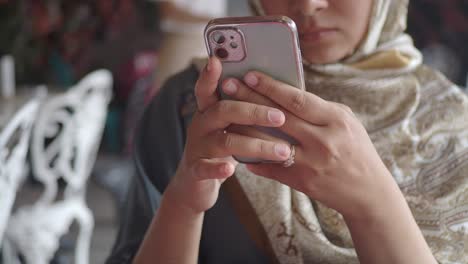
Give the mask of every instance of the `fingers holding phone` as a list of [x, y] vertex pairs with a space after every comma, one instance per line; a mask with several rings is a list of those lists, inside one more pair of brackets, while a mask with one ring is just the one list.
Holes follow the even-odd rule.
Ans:
[[219, 101], [217, 91], [218, 83], [220, 79], [222, 70], [222, 66], [219, 59], [215, 57], [210, 57], [203, 71], [201, 71], [199, 78], [196, 83], [195, 88], [195, 93], [197, 101], [198, 111], [203, 112], [210, 106]]
[[238, 134], [229, 130], [230, 126], [234, 125], [251, 126], [278, 127], [283, 125], [285, 120], [284, 113], [277, 109], [271, 107], [245, 102], [226, 100], [217, 102], [208, 108], [202, 113], [200, 112], [196, 113], [190, 126], [188, 132], [186, 147], [186, 152], [190, 154], [190, 159], [195, 160], [203, 158], [224, 158], [236, 155], [245, 155], [249, 157], [268, 158], [281, 161], [284, 157], [276, 155], [274, 151], [276, 142]]
[[[291, 19], [281, 16], [267, 16], [265, 17], [221, 18], [210, 21], [205, 30], [205, 43], [209, 55], [219, 58], [223, 68], [218, 88], [221, 99], [237, 99], [223, 91], [222, 87], [235, 89], [235, 82], [242, 79], [245, 74], [253, 70], [263, 72], [294, 87], [304, 89], [303, 69], [296, 26]], [[297, 143], [292, 137], [275, 128], [257, 127], [262, 131], [291, 144]], [[269, 160], [239, 156], [234, 156], [239, 162], [246, 163], [274, 162], [274, 160]]]
[[253, 135], [237, 133], [228, 129], [233, 125], [240, 125], [247, 129], [251, 126], [274, 127], [282, 126], [285, 121], [284, 113], [273, 107], [247, 102], [228, 100], [219, 100], [217, 90], [218, 81], [222, 68], [218, 59], [212, 58], [199, 77], [196, 86], [196, 95], [199, 109], [194, 115], [187, 131], [187, 137], [183, 156], [180, 162], [175, 176], [168, 189], [168, 194], [179, 203], [197, 212], [202, 212], [212, 207], [217, 199], [220, 185], [234, 173], [234, 169], [238, 162], [231, 157], [240, 156], [254, 159], [271, 160], [280, 162], [286, 160], [290, 154], [289, 144], [268, 138], [257, 137]]

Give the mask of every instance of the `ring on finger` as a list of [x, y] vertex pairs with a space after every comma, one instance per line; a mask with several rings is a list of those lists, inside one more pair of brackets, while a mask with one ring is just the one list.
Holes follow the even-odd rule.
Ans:
[[288, 168], [286, 167], [291, 167], [295, 162], [295, 156], [296, 154], [295, 149], [295, 145], [291, 145], [291, 151], [290, 155], [288, 159], [282, 163], [283, 167]]

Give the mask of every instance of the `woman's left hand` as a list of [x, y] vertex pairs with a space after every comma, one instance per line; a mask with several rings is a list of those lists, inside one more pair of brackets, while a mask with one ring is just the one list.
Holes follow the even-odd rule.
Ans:
[[234, 79], [225, 80], [223, 84], [223, 91], [235, 99], [269, 106], [278, 107], [286, 114], [286, 122], [280, 129], [287, 134], [296, 139], [298, 143], [295, 147], [295, 163], [291, 166], [286, 168], [279, 164], [251, 164], [246, 167], [256, 174], [279, 181], [338, 211], [346, 217], [353, 218], [365, 217], [384, 213], [386, 199], [391, 199], [396, 192], [400, 192], [391, 174], [384, 165], [372, 143], [364, 127], [355, 116], [350, 108], [344, 105], [324, 100], [315, 95], [277, 81], [266, 75], [256, 72], [250, 72], [244, 77], [244, 82]]

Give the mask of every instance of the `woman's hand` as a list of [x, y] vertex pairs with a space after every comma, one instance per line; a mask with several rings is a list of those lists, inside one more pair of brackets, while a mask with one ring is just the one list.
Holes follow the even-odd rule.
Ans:
[[286, 116], [286, 122], [279, 128], [299, 142], [295, 147], [295, 163], [290, 167], [285, 168], [280, 165], [268, 164], [251, 165], [247, 166], [253, 173], [276, 180], [296, 189], [334, 209], [342, 214], [349, 228], [357, 254], [361, 263], [436, 263], [426, 242], [402, 194], [392, 176], [383, 163], [373, 145], [365, 129], [347, 106], [326, 101], [312, 94], [287, 85], [258, 72], [251, 72], [245, 76], [244, 81], [250, 88], [246, 87], [242, 82], [231, 79], [223, 82], [223, 90], [232, 97], [243, 101], [281, 108]]
[[247, 165], [248, 169], [259, 175], [274, 179], [302, 192], [315, 199], [340, 212], [346, 217], [354, 218], [374, 213], [382, 207], [381, 201], [399, 190], [390, 173], [386, 168], [375, 149], [365, 129], [355, 116], [349, 107], [324, 100], [312, 94], [287, 85], [258, 72], [251, 72], [245, 76], [244, 81], [249, 87], [242, 82], [234, 79], [226, 80], [223, 84], [223, 90], [232, 97], [241, 101], [265, 105], [282, 109], [286, 116], [285, 124], [279, 128], [299, 142], [295, 147], [295, 162], [291, 167], [285, 168], [280, 165], [269, 164]]
[[276, 108], [251, 103], [228, 100], [219, 100], [216, 91], [221, 72], [221, 65], [218, 59], [211, 58], [206, 68], [201, 73], [195, 89], [198, 107], [198, 111], [194, 116], [187, 133], [187, 139], [183, 156], [176, 173], [165, 194], [166, 199], [170, 200], [173, 205], [186, 207], [197, 213], [205, 211], [213, 206], [217, 199], [220, 186], [225, 180], [233, 174], [237, 162], [232, 157], [232, 155], [253, 158], [257, 158], [278, 161], [284, 161], [290, 156], [290, 150], [287, 144], [242, 135], [228, 130], [230, 125], [256, 125], [268, 127], [279, 127], [283, 125], [285, 120], [284, 114]]

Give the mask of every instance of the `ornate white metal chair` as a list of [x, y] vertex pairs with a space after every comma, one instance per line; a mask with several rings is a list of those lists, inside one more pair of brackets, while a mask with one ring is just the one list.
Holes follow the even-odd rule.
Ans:
[[3, 129], [0, 135], [0, 247], [1, 249], [4, 234], [11, 212], [12, 207], [15, 201], [16, 193], [24, 178], [28, 170], [26, 160], [31, 132], [38, 108], [40, 103], [40, 99], [32, 99], [18, 111]]
[[[72, 223], [76, 221], [78, 225], [78, 232], [76, 242], [74, 263], [79, 264], [89, 263], [89, 250], [94, 222], [93, 216], [85, 201], [86, 184], [95, 161], [104, 126], [108, 103], [111, 98], [112, 78], [110, 72], [102, 69], [89, 74], [75, 86], [64, 94], [51, 98], [42, 106], [35, 125], [32, 137], [31, 155], [34, 174], [38, 180], [44, 184], [44, 191], [39, 200], [32, 205], [18, 209], [10, 219], [6, 233], [7, 251], [5, 257], [13, 259], [21, 254], [27, 263], [45, 264], [50, 262], [59, 246], [59, 239], [67, 233]], [[65, 186], [63, 196], [59, 195], [58, 180], [63, 179]]]

